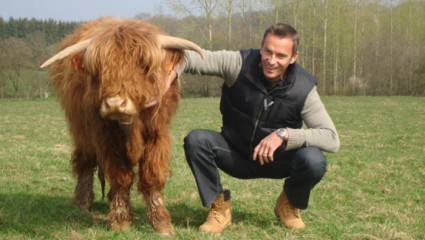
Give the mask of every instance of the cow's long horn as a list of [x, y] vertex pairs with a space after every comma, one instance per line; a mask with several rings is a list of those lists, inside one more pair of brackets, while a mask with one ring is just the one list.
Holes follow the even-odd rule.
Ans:
[[79, 51], [83, 50], [87, 48], [91, 41], [91, 39], [87, 39], [87, 40], [82, 41], [75, 44], [66, 48], [55, 55], [49, 59], [40, 66], [40, 68], [43, 68], [53, 63], [58, 60], [63, 59], [63, 58]]
[[196, 44], [188, 40], [180, 38], [164, 35], [159, 35], [158, 38], [162, 48], [167, 48], [184, 49], [196, 51], [204, 60], [205, 58], [204, 51]]

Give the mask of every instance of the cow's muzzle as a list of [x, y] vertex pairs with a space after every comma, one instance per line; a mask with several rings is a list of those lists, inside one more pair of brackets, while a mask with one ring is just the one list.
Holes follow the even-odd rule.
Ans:
[[119, 122], [121, 124], [131, 124], [133, 119], [138, 113], [137, 109], [134, 103], [127, 97], [114, 96], [104, 99], [101, 105], [100, 111], [100, 115], [104, 118]]

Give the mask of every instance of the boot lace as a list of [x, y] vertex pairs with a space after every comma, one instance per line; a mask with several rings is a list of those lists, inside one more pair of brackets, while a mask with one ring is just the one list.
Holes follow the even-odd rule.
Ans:
[[221, 217], [220, 211], [222, 207], [223, 202], [222, 199], [218, 199], [220, 200], [214, 202], [211, 206], [211, 208], [210, 212], [208, 216], [208, 219], [216, 219], [218, 222], [220, 215]]

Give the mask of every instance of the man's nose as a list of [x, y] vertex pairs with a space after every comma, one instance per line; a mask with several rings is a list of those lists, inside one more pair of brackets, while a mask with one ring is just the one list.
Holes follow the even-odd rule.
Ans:
[[277, 63], [277, 60], [275, 55], [273, 54], [272, 53], [268, 59], [268, 63], [271, 65], [273, 65]]

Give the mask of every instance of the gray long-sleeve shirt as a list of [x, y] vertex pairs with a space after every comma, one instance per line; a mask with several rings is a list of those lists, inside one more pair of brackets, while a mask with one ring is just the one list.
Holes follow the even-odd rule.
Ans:
[[[301, 112], [301, 116], [307, 128], [301, 129], [294, 129], [288, 128], [289, 138], [286, 146], [286, 150], [292, 150], [307, 146], [312, 146], [317, 147], [323, 151], [332, 152], [337, 152], [339, 148], [340, 142], [336, 129], [319, 96], [315, 86], [308, 95]], [[193, 74], [216, 76], [223, 78], [227, 86], [230, 87], [235, 83], [242, 68], [242, 58], [239, 51], [209, 51], [205, 51], [206, 58], [204, 61], [197, 53], [190, 51], [185, 51], [185, 60], [184, 64], [175, 67], [175, 69], [179, 75], [183, 72]]]

